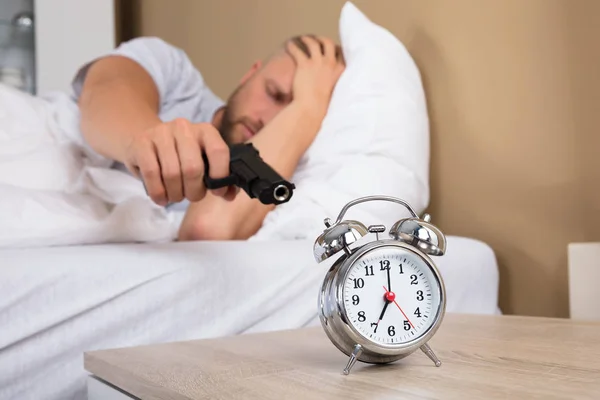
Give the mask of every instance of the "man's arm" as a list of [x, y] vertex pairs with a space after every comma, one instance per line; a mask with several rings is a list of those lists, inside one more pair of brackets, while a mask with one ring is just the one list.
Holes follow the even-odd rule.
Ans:
[[[274, 205], [265, 205], [256, 199], [251, 199], [245, 192], [240, 191], [233, 201], [228, 201], [208, 193], [202, 201], [191, 204], [188, 209], [180, 227], [179, 240], [227, 240], [246, 239], [258, 230], [268, 212], [273, 209]], [[302, 156], [312, 142], [312, 138], [320, 128], [322, 116], [308, 105], [297, 102], [292, 102], [255, 136], [249, 140], [260, 153], [260, 157], [284, 178], [290, 180]]]
[[[184, 118], [162, 123], [159, 114], [161, 101], [178, 101], [178, 99], [160, 99], [179, 91], [172, 89], [177, 85], [192, 86], [197, 90], [201, 90], [201, 77], [196, 74], [188, 60], [181, 52], [159, 40], [151, 39], [135, 43], [131, 49], [146, 67], [128, 57], [112, 55], [94, 62], [87, 72], [79, 99], [82, 133], [86, 141], [94, 150], [108, 158], [124, 163], [129, 170], [143, 180], [148, 194], [156, 204], [165, 205], [169, 202], [178, 202], [186, 198], [191, 201], [197, 201], [203, 198], [207, 191], [203, 183], [204, 168], [202, 152], [206, 152], [210, 165], [210, 175], [214, 178], [226, 177], [229, 172], [229, 151], [227, 145], [216, 129], [207, 123], [193, 124]], [[210, 191], [218, 196], [227, 196], [227, 188]], [[181, 76], [186, 72], [187, 80]]]
[[82, 134], [91, 147], [104, 156], [113, 160], [125, 163], [127, 158], [125, 153], [132, 141], [134, 134], [148, 130], [161, 122], [158, 116], [159, 104], [159, 97], [156, 85], [150, 76], [139, 64], [132, 60], [121, 56], [108, 56], [95, 62], [90, 68], [87, 74], [79, 101]]
[[[326, 56], [321, 54], [320, 44], [311, 37], [304, 38], [311, 55], [310, 59], [293, 43], [288, 43], [287, 50], [294, 59], [297, 66], [293, 88], [294, 100], [280, 112], [255, 136], [249, 140], [258, 150], [262, 159], [283, 177], [290, 180], [301, 158], [312, 143], [320, 128], [328, 107], [332, 90], [344, 68], [343, 63], [337, 61], [335, 45], [331, 40], [322, 38]], [[245, 192], [240, 192], [232, 202], [209, 194], [201, 201], [190, 205], [180, 227], [179, 240], [242, 240], [248, 238], [258, 231], [267, 213], [273, 209], [274, 205], [265, 205], [256, 199], [250, 199]]]

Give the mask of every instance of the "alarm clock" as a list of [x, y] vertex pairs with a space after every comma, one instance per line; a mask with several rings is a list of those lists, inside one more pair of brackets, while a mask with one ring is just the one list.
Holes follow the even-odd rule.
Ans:
[[[317, 263], [338, 256], [326, 273], [318, 298], [319, 317], [323, 328], [331, 342], [350, 359], [342, 372], [347, 376], [357, 361], [374, 364], [390, 363], [405, 357], [420, 349], [439, 367], [441, 363], [428, 343], [442, 322], [446, 307], [445, 285], [432, 257], [442, 256], [446, 250], [446, 240], [442, 231], [432, 224], [430, 216], [426, 213], [420, 218], [411, 206], [405, 201], [396, 197], [375, 195], [358, 198], [344, 205], [334, 223], [328, 218], [324, 219], [325, 229], [315, 240], [313, 251]], [[390, 227], [386, 238], [379, 238], [386, 230], [385, 225], [365, 225], [359, 221], [342, 219], [349, 208], [368, 201], [384, 201], [397, 203], [407, 208], [412, 216], [398, 220]], [[370, 233], [375, 234], [374, 241], [364, 238]]]

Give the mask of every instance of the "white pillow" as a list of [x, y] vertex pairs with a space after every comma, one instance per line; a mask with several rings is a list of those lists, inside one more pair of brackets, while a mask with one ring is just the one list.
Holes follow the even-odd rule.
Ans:
[[[328, 112], [316, 139], [299, 166], [293, 179], [297, 188], [290, 202], [279, 206], [267, 216], [263, 226], [253, 239], [314, 239], [324, 228], [323, 219], [329, 217], [335, 220], [344, 204], [358, 197], [372, 195], [389, 195], [403, 198], [420, 214], [429, 204], [429, 124], [425, 97], [419, 72], [412, 58], [401, 42], [387, 30], [371, 21], [351, 2], [346, 2], [342, 8], [339, 23], [341, 43], [347, 65], [335, 88]], [[361, 203], [350, 209], [343, 218], [357, 219], [366, 224], [384, 224], [388, 227], [399, 218], [409, 215], [401, 205], [387, 202]]]

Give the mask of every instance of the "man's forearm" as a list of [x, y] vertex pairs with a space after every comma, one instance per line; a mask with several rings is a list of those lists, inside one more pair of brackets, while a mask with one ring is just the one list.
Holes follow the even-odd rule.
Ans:
[[143, 68], [133, 61], [122, 57], [114, 56], [97, 61], [88, 72], [79, 102], [81, 117], [81, 129], [84, 137], [91, 147], [104, 156], [117, 161], [124, 162], [124, 152], [131, 140], [132, 135], [150, 128], [161, 122], [158, 116], [158, 94], [155, 84]]
[[[254, 234], [260, 227], [267, 213], [273, 209], [274, 205], [264, 205], [256, 199], [250, 199], [242, 190], [232, 202], [208, 193], [202, 201], [191, 204], [182, 223], [179, 234], [179, 240], [223, 240], [246, 239]], [[323, 115], [299, 103], [291, 103], [254, 137], [249, 140], [258, 150], [262, 159], [267, 163], [285, 179], [291, 179], [301, 158], [310, 145], [316, 133], [320, 128]]]

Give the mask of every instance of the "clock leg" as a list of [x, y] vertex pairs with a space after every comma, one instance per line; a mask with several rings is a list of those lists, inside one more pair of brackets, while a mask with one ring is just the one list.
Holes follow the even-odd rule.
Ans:
[[347, 376], [350, 372], [350, 371], [356, 362], [358, 357], [359, 357], [363, 350], [361, 345], [360, 344], [356, 344], [348, 362], [343, 372], [345, 376], [346, 374]]
[[437, 367], [441, 366], [441, 362], [434, 353], [430, 346], [427, 344], [422, 345], [420, 348], [434, 363], [436, 367]]

